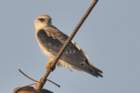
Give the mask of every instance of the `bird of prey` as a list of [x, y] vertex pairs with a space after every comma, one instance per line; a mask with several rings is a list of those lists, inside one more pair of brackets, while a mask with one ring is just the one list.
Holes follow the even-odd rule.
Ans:
[[[52, 24], [52, 20], [50, 16], [48, 15], [43, 15], [36, 17], [34, 24], [35, 30], [35, 36], [38, 43], [41, 49], [48, 57], [48, 63], [47, 65], [48, 69], [51, 65], [48, 64], [52, 64], [52, 63], [56, 56], [59, 51], [64, 43], [67, 39], [68, 37], [67, 35], [63, 33], [57, 28]], [[88, 59], [84, 52], [83, 51], [76, 43], [70, 42], [69, 44], [62, 55], [57, 64], [58, 65], [63, 66], [70, 69], [74, 69], [86, 72], [96, 77], [103, 77], [102, 74], [103, 72], [99, 69], [94, 66], [95, 65], [90, 64]]]

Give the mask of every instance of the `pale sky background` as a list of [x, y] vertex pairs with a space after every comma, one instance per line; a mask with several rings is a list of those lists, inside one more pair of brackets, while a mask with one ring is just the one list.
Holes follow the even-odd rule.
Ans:
[[[46, 83], [45, 87], [51, 90], [55, 93], [140, 93], [140, 17], [140, 0], [99, 0], [98, 4], [94, 10], [86, 21], [74, 40], [80, 44], [89, 57], [91, 62], [104, 71], [104, 78], [96, 78], [88, 74], [76, 71], [71, 72], [62, 68], [58, 68], [51, 74], [50, 78], [60, 84], [62, 88], [58, 88], [50, 83]], [[53, 23], [62, 31], [67, 34], [70, 34], [85, 10], [88, 7], [90, 0], [1, 0], [0, 3], [0, 93], [12, 93], [12, 91], [15, 87], [20, 86], [26, 85], [32, 83], [32, 82], [20, 74], [16, 69], [21, 68], [26, 72], [38, 80], [43, 71], [47, 62], [47, 58], [41, 53], [39, 48], [35, 40], [34, 33], [33, 23], [36, 16], [48, 13], [53, 19]]]

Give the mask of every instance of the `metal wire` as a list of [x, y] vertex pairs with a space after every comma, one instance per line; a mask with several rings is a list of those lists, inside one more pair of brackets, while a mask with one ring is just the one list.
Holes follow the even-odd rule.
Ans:
[[[20, 69], [18, 69], [19, 72], [26, 77], [31, 80], [35, 82], [40, 83], [40, 81], [35, 80], [35, 79], [28, 75]], [[48, 79], [46, 80], [57, 86], [58, 87], [60, 87], [60, 85], [51, 80]], [[33, 85], [32, 83], [31, 85]], [[34, 82], [34, 84], [35, 84], [35, 83]]]

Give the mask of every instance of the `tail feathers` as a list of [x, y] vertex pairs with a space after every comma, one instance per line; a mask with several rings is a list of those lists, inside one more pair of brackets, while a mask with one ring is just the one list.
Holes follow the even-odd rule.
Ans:
[[90, 65], [89, 69], [89, 73], [96, 77], [103, 77], [102, 73], [104, 72], [92, 65]]

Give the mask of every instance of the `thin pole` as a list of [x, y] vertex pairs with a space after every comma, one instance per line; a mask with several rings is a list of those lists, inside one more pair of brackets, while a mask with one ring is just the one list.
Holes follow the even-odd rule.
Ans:
[[[93, 0], [89, 7], [85, 13], [81, 18], [79, 22], [76, 26], [74, 30], [68, 39], [67, 39], [62, 47], [58, 53], [52, 65], [52, 68], [55, 67], [55, 66], [62, 55], [68, 45], [74, 37], [79, 30], [82, 25], [91, 12], [93, 8], [94, 8], [98, 1], [99, 0]], [[39, 93], [40, 91], [43, 87], [45, 84], [47, 80], [47, 78], [50, 74], [52, 71], [51, 69], [47, 69], [47, 70], [43, 76], [41, 77], [40, 81], [41, 82], [37, 84], [36, 89]]]

